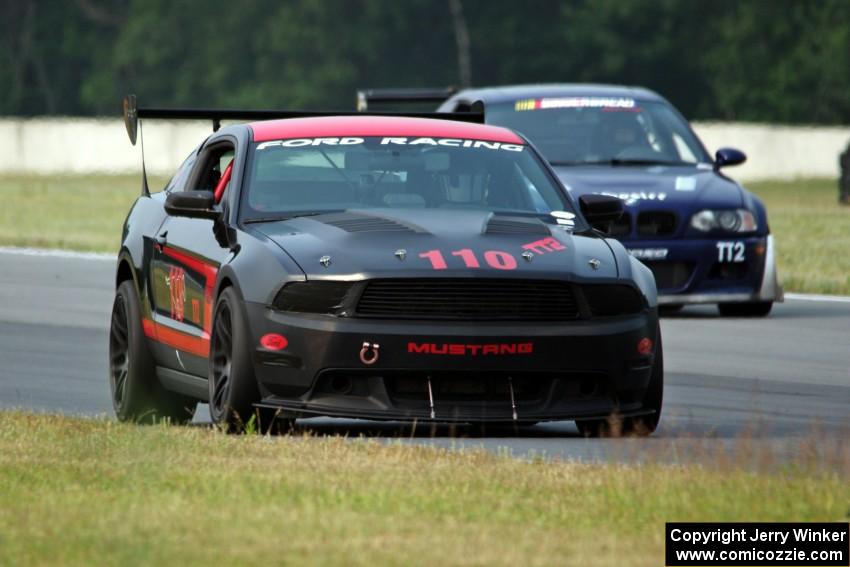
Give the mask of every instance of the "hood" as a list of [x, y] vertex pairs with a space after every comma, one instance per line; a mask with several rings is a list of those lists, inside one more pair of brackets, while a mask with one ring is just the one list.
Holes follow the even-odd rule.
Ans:
[[[325, 214], [255, 225], [253, 229], [275, 242], [299, 265], [309, 279], [360, 279], [390, 277], [496, 277], [576, 280], [605, 277], [616, 278], [618, 273], [614, 255], [606, 242], [600, 238], [577, 236], [534, 218], [496, 215], [482, 211], [426, 209], [368, 209]], [[598, 269], [591, 268], [591, 260], [598, 260]]]
[[706, 208], [730, 208], [743, 206], [743, 191], [737, 183], [705, 166], [578, 166], [566, 167], [555, 167], [556, 173], [574, 198], [587, 193], [602, 193], [621, 197], [629, 209], [653, 209], [672, 208], [678, 210], [696, 210]]

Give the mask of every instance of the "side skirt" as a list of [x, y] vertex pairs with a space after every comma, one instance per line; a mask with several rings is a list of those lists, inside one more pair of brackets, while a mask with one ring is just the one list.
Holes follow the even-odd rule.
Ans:
[[156, 372], [157, 376], [162, 386], [169, 390], [199, 399], [204, 402], [208, 402], [209, 394], [208, 380], [189, 374], [164, 367], [156, 366]]

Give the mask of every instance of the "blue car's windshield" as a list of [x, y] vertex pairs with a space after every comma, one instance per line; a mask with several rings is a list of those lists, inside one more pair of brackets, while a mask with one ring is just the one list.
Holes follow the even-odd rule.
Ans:
[[622, 98], [565, 96], [567, 97], [533, 98], [487, 106], [487, 122], [516, 130], [527, 136], [553, 165], [682, 164], [711, 163], [711, 159], [683, 119], [666, 103]]
[[351, 209], [392, 208], [473, 209], [501, 213], [538, 216], [554, 221], [550, 212], [574, 215], [568, 197], [546, 170], [542, 161], [528, 145], [442, 138], [350, 137], [276, 140], [254, 144], [243, 196], [242, 219], [246, 221]]

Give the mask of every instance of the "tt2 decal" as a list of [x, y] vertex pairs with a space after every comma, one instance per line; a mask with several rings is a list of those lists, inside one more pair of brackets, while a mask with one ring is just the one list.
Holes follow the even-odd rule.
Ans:
[[544, 254], [559, 251], [566, 250], [566, 246], [565, 246], [553, 237], [545, 237], [545, 238], [522, 245], [523, 249], [539, 254]]
[[744, 242], [738, 241], [734, 242], [720, 241], [716, 243], [718, 251], [718, 262], [723, 263], [741, 263], [745, 261], [745, 246]]

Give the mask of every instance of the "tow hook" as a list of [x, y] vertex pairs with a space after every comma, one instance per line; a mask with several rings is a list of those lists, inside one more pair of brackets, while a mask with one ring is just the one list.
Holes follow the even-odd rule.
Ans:
[[364, 342], [360, 351], [360, 360], [365, 365], [371, 365], [377, 362], [379, 358], [379, 353], [380, 345], [376, 343], [374, 344], [368, 342]]

